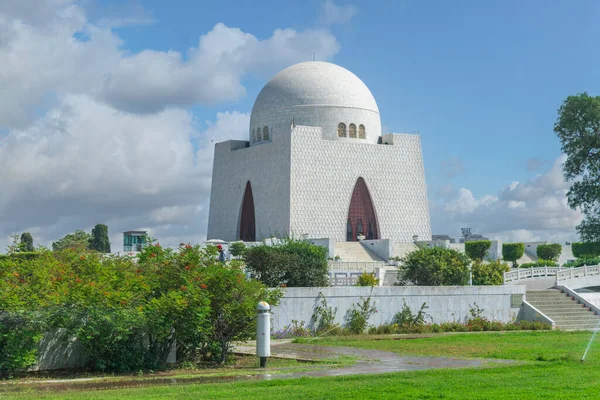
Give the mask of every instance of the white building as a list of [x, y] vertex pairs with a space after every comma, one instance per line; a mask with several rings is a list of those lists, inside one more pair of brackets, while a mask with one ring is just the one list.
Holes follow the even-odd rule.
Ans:
[[215, 151], [208, 229], [208, 239], [258, 241], [268, 237], [305, 236], [312, 238], [328, 238], [333, 241], [355, 241], [361, 233], [368, 239], [389, 239], [395, 242], [411, 242], [416, 234], [422, 240], [431, 240], [431, 233], [420, 139], [417, 135], [397, 134], [382, 135], [380, 115], [376, 101], [367, 86], [355, 75], [342, 67], [327, 62], [305, 62], [287, 68], [275, 75], [263, 88], [255, 101], [251, 116], [248, 141], [229, 141], [217, 143]]

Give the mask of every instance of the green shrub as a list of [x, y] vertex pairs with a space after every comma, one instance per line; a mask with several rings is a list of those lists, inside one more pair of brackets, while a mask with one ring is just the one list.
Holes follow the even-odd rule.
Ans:
[[16, 253], [6, 254], [0, 254], [0, 262], [7, 260], [31, 260], [36, 258], [40, 256], [40, 252], [14, 252]]
[[288, 239], [281, 244], [273, 246], [260, 245], [248, 248], [244, 255], [244, 260], [250, 273], [264, 284], [270, 287], [277, 287], [283, 285], [290, 287], [323, 287], [328, 285], [328, 250], [324, 247], [312, 244], [308, 241], [292, 239]]
[[490, 249], [491, 245], [491, 241], [487, 240], [482, 240], [478, 241], [473, 241], [465, 242], [465, 251], [468, 256], [473, 260], [480, 260], [480, 261], [484, 259], [488, 250]]
[[541, 260], [543, 259], [530, 263], [524, 263], [520, 265], [519, 264], [519, 268], [524, 268], [543, 267], [557, 267], [558, 265], [555, 261], [551, 260]]
[[378, 279], [373, 275], [375, 274], [367, 273], [365, 270], [358, 278], [355, 286], [371, 286], [371, 287], [380, 285], [379, 284], [379, 279]]
[[347, 311], [346, 318], [346, 327], [347, 331], [353, 334], [360, 334], [364, 332], [368, 325], [368, 320], [377, 310], [370, 297], [366, 298], [367, 299], [361, 297], [361, 302], [353, 304], [353, 307]]
[[234, 242], [230, 244], [229, 249], [230, 252], [232, 256], [236, 257], [241, 256], [243, 256], [246, 250], [246, 245], [242, 242]]
[[502, 245], [502, 253], [504, 261], [509, 261], [513, 262], [513, 266], [517, 266], [517, 261], [523, 256], [524, 252], [524, 243], [506, 243]]
[[573, 255], [577, 258], [592, 258], [600, 256], [600, 242], [575, 242], [571, 244], [572, 250]]
[[42, 337], [43, 325], [43, 319], [39, 313], [24, 311], [0, 311], [0, 378], [8, 376], [18, 370], [21, 370], [31, 366], [36, 363], [37, 345]]
[[340, 326], [334, 322], [337, 313], [337, 309], [329, 306], [324, 296], [320, 291], [318, 298], [318, 300], [314, 308], [310, 323], [311, 323], [313, 330], [316, 334], [329, 333], [335, 330]]
[[592, 258], [579, 258], [573, 261], [570, 261], [563, 264], [562, 267], [568, 268], [579, 267], [587, 265], [588, 266], [592, 266], [599, 265], [600, 263], [600, 257], [596, 257]]
[[542, 244], [537, 246], [536, 250], [536, 254], [539, 259], [557, 261], [561, 254], [562, 250], [562, 246], [559, 244]]
[[416, 314], [413, 314], [410, 308], [403, 299], [404, 304], [402, 310], [394, 315], [392, 319], [392, 324], [400, 326], [416, 326], [425, 325], [425, 317], [431, 318], [425, 311], [428, 307], [425, 302], [424, 302], [419, 310]]
[[403, 266], [399, 270], [398, 275], [399, 285], [409, 281], [418, 286], [437, 286], [464, 285], [468, 284], [469, 278], [469, 265], [470, 261], [467, 255], [452, 249], [446, 249], [438, 247], [431, 248], [422, 248], [412, 252], [403, 258]]
[[509, 265], [499, 260], [487, 262], [480, 261], [472, 263], [472, 273], [473, 285], [502, 285], [504, 281], [504, 272], [508, 272], [510, 269]]

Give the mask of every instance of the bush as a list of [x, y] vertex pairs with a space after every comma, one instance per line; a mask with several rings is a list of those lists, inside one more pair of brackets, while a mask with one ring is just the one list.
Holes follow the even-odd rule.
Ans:
[[520, 265], [519, 264], [519, 268], [523, 268], [544, 267], [557, 267], [558, 265], [555, 261], [549, 260], [537, 260], [536, 262], [530, 263], [524, 263]]
[[308, 241], [292, 239], [288, 239], [281, 244], [273, 246], [262, 245], [248, 248], [245, 253], [244, 260], [250, 273], [264, 284], [270, 287], [277, 287], [283, 284], [288, 287], [323, 287], [328, 285], [328, 262], [327, 258], [328, 250], [324, 247], [312, 244]]
[[403, 258], [403, 267], [399, 269], [398, 277], [400, 285], [410, 280], [414, 285], [425, 286], [435, 286], [464, 285], [468, 284], [469, 278], [469, 265], [470, 261], [467, 255], [452, 249], [446, 249], [438, 247], [424, 248], [412, 252]]
[[579, 258], [573, 261], [569, 261], [569, 262], [563, 264], [562, 267], [568, 268], [579, 267], [587, 265], [590, 266], [599, 265], [600, 263], [600, 257], [596, 257], [592, 258]]
[[559, 244], [542, 244], [537, 246], [536, 250], [536, 254], [539, 259], [557, 261], [561, 254], [562, 250], [562, 246]]
[[600, 242], [575, 242], [571, 244], [572, 250], [573, 255], [577, 258], [592, 258], [600, 256]]
[[513, 266], [517, 266], [517, 261], [523, 256], [524, 252], [524, 243], [506, 243], [502, 245], [502, 254], [505, 261], [513, 261]]
[[358, 278], [355, 286], [371, 286], [371, 287], [380, 285], [379, 284], [379, 279], [378, 279], [373, 275], [375, 274], [367, 273], [365, 270]]
[[230, 244], [229, 249], [230, 252], [232, 256], [236, 257], [241, 256], [243, 256], [246, 250], [246, 245], [242, 242], [234, 242]]
[[38, 252], [15, 252], [17, 253], [5, 254], [0, 254], [0, 262], [7, 260], [32, 260], [39, 257], [42, 254]]
[[411, 326], [409, 327], [424, 325], [425, 323], [425, 318], [427, 317], [432, 318], [424, 311], [429, 308], [424, 302], [421, 307], [417, 313], [413, 314], [410, 308], [403, 299], [404, 304], [401, 312], [396, 313], [392, 319], [392, 324], [399, 326]]
[[473, 241], [465, 242], [465, 251], [468, 256], [473, 260], [478, 260], [480, 261], [484, 259], [488, 250], [490, 249], [491, 245], [491, 241], [487, 240], [482, 240], [478, 241]]
[[361, 302], [353, 304], [353, 307], [347, 311], [346, 318], [346, 327], [347, 331], [353, 334], [360, 334], [364, 332], [367, 327], [369, 318], [378, 311], [372, 302], [370, 297], [366, 298], [361, 298]]
[[8, 376], [15, 371], [27, 368], [36, 363], [37, 346], [42, 336], [43, 325], [41, 316], [34, 312], [20, 311], [7, 312], [5, 311], [0, 311], [0, 378]]
[[320, 292], [312, 314], [310, 322], [313, 328], [313, 331], [317, 334], [328, 333], [338, 328], [338, 324], [334, 323], [337, 312], [337, 308], [333, 308], [329, 306], [324, 295]]
[[502, 285], [504, 281], [504, 272], [508, 272], [510, 269], [509, 265], [499, 260], [487, 262], [474, 262], [472, 265], [472, 271], [473, 285]]

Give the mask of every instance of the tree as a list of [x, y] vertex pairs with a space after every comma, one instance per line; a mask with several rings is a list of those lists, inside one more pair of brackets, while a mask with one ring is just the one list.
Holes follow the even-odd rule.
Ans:
[[502, 246], [502, 250], [503, 260], [508, 261], [513, 261], [513, 266], [517, 267], [517, 261], [523, 256], [524, 252], [524, 243], [504, 243]]
[[438, 247], [431, 248], [423, 248], [410, 253], [402, 259], [403, 265], [399, 270], [398, 277], [400, 284], [404, 284], [409, 281], [418, 286], [440, 286], [463, 285], [468, 284], [469, 278], [469, 266], [470, 260], [466, 254], [457, 251], [453, 249], [446, 249]]
[[21, 234], [20, 240], [20, 244], [23, 251], [31, 252], [35, 251], [35, 249], [33, 243], [33, 239], [30, 233], [29, 232], [25, 232]]
[[557, 261], [561, 254], [562, 250], [562, 246], [559, 244], [542, 244], [537, 246], [536, 250], [536, 254], [539, 259], [546, 260]]
[[108, 234], [108, 227], [103, 224], [97, 224], [92, 230], [92, 234], [89, 247], [91, 250], [95, 250], [102, 253], [111, 253], [110, 244]]
[[237, 257], [239, 256], [243, 256], [245, 251], [246, 251], [246, 246], [244, 243], [240, 241], [241, 242], [234, 242], [230, 244], [229, 249], [230, 252], [232, 256]]
[[52, 243], [52, 247], [54, 251], [57, 251], [70, 248], [83, 249], [88, 249], [91, 235], [86, 232], [82, 230], [76, 230], [74, 233], [68, 234], [62, 238], [57, 241]]
[[465, 251], [468, 256], [473, 260], [479, 260], [479, 261], [483, 260], [487, 252], [491, 246], [491, 241], [487, 240], [480, 240], [478, 241], [473, 241], [465, 242]]
[[600, 241], [600, 96], [590, 96], [586, 93], [573, 96], [568, 96], [559, 109], [557, 122], [555, 123], [554, 130], [560, 140], [562, 152], [568, 157], [563, 166], [565, 180], [575, 180], [567, 194], [569, 206], [574, 209], [579, 208], [583, 210], [584, 220], [577, 227], [577, 231], [583, 242], [589, 242]]
[[472, 267], [473, 281], [473, 285], [502, 285], [504, 281], [503, 273], [509, 271], [510, 269], [509, 265], [499, 260], [487, 262], [475, 262]]
[[271, 287], [276, 287], [284, 284], [289, 287], [318, 287], [327, 286], [328, 282], [328, 249], [303, 240], [289, 239], [276, 246], [261, 245], [248, 248], [243, 256], [249, 271], [264, 284]]

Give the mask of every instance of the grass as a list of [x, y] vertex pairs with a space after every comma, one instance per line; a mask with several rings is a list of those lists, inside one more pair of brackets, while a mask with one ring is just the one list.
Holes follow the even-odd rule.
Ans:
[[30, 391], [21, 393], [0, 393], [2, 399], [126, 399], [229, 399], [252, 398], [279, 399], [424, 399], [595, 399], [600, 397], [600, 336], [596, 339], [585, 363], [579, 361], [591, 336], [590, 332], [512, 332], [502, 333], [442, 335], [429, 338], [405, 340], [399, 340], [346, 337], [329, 338], [317, 343], [393, 351], [402, 354], [414, 354], [438, 356], [500, 358], [526, 360], [525, 364], [496, 366], [479, 369], [436, 370], [363, 376], [290, 379], [266, 381], [236, 381], [235, 377], [230, 378], [224, 383], [213, 383], [176, 386], [163, 386], [109, 390], [49, 392]]
[[[583, 355], [591, 336], [590, 332], [581, 331], [573, 332], [547, 331], [535, 331], [533, 332], [497, 332], [466, 334], [440, 334], [429, 337], [410, 339], [406, 340], [383, 338], [374, 340], [371, 336], [358, 337], [354, 336], [338, 337], [331, 337], [320, 340], [316, 343], [323, 345], [344, 346], [375, 350], [391, 351], [399, 354], [431, 356], [442, 356], [462, 358], [486, 358], [537, 361], [579, 361]], [[600, 334], [591, 346], [587, 362], [600, 362]]]

